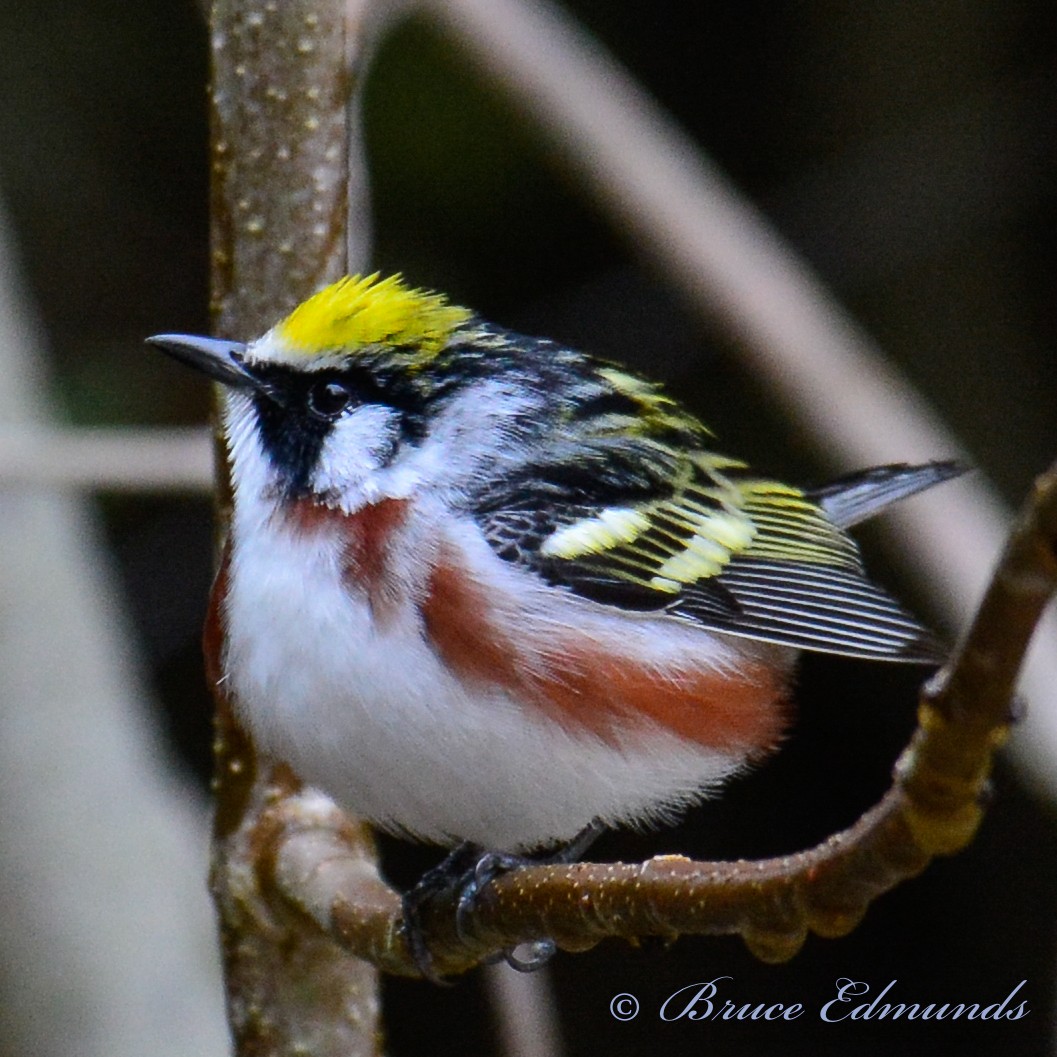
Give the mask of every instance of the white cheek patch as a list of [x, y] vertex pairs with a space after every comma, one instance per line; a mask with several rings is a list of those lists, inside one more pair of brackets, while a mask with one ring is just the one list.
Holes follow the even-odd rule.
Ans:
[[444, 405], [429, 423], [429, 431], [424, 441], [403, 453], [386, 472], [383, 484], [388, 494], [408, 495], [417, 483], [438, 494], [465, 489], [499, 475], [505, 467], [512, 466], [524, 457], [523, 422], [539, 408], [540, 397], [511, 390], [510, 386], [498, 381], [486, 381], [475, 384]]
[[371, 403], [337, 419], [324, 441], [312, 482], [313, 491], [322, 494], [330, 494], [340, 499], [342, 507], [350, 502], [354, 508], [363, 502], [378, 498], [372, 494], [371, 478], [390, 461], [400, 437], [399, 416], [393, 409]]

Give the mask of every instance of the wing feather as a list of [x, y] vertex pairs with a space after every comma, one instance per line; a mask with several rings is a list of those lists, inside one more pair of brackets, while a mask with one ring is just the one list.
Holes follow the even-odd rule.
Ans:
[[611, 474], [593, 497], [580, 488], [576, 502], [562, 503], [553, 488], [531, 513], [532, 500], [521, 497], [514, 510], [493, 508], [481, 519], [485, 533], [501, 555], [528, 566], [547, 580], [593, 600], [627, 609], [662, 611], [715, 630], [810, 650], [877, 659], [930, 662], [941, 656], [937, 642], [920, 623], [880, 587], [866, 578], [858, 547], [829, 511], [846, 522], [953, 474], [946, 465], [935, 464], [919, 473], [910, 467], [881, 468], [811, 493], [754, 475], [742, 463], [699, 451], [688, 453], [650, 497], [619, 494]]
[[968, 468], [966, 464], [953, 460], [941, 460], [919, 465], [895, 464], [875, 467], [846, 476], [808, 493], [810, 498], [821, 506], [831, 520], [840, 527], [847, 528], [862, 522], [893, 503], [942, 482], [962, 475]]

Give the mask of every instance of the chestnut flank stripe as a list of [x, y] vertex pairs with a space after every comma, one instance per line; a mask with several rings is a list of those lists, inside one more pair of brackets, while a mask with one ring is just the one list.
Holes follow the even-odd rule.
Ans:
[[569, 730], [587, 730], [611, 742], [635, 720], [649, 720], [683, 738], [711, 748], [760, 756], [776, 747], [786, 724], [786, 689], [784, 677], [762, 665], [746, 665], [737, 677], [697, 667], [663, 673], [634, 659], [606, 652], [587, 637], [570, 630], [559, 640], [524, 644], [499, 625], [487, 592], [471, 580], [460, 567], [443, 559], [433, 570], [422, 609], [423, 623], [436, 651], [453, 670], [467, 681], [505, 690], [515, 698], [540, 708], [551, 718]]

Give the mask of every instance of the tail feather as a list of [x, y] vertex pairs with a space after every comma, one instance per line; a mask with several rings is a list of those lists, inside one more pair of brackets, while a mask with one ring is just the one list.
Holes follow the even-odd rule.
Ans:
[[958, 461], [935, 461], [919, 465], [897, 464], [876, 467], [848, 475], [819, 488], [807, 491], [807, 496], [819, 505], [834, 524], [843, 529], [851, 527], [871, 517], [891, 504], [964, 473], [970, 468]]

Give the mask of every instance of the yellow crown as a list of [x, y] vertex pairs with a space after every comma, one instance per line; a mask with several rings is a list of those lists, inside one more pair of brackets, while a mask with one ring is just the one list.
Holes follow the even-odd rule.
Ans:
[[351, 352], [370, 346], [389, 346], [414, 350], [430, 358], [444, 347], [454, 331], [472, 317], [469, 310], [448, 303], [443, 295], [407, 286], [399, 274], [382, 279], [379, 272], [368, 276], [348, 276], [324, 288], [301, 304], [274, 329], [290, 353], [311, 357], [330, 352]]

